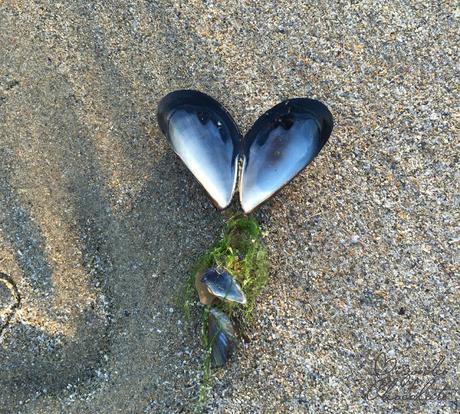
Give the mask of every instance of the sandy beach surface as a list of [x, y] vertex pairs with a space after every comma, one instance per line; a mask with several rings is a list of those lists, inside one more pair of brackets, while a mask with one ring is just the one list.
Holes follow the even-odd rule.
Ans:
[[[186, 1], [40, 1], [0, 0], [0, 273], [0, 413], [191, 413], [196, 407], [203, 355], [197, 307], [188, 323], [173, 301], [191, 266], [221, 232], [226, 217], [214, 209], [199, 184], [169, 148], [156, 123], [155, 112], [159, 99], [172, 90], [190, 87], [207, 93], [226, 105], [244, 133], [263, 112], [284, 99], [301, 96], [321, 99], [335, 116], [335, 130], [321, 154], [304, 172], [256, 212], [271, 259], [270, 282], [259, 300], [251, 334], [227, 368], [216, 372], [203, 409], [204, 413], [458, 413], [460, 381], [459, 208], [459, 7], [452, 1]], [[451, 390], [424, 401], [399, 388], [383, 397], [374, 395], [373, 383], [395, 364], [394, 377], [404, 377], [404, 366], [421, 382], [435, 379], [436, 387]], [[439, 362], [437, 372], [427, 372]]]

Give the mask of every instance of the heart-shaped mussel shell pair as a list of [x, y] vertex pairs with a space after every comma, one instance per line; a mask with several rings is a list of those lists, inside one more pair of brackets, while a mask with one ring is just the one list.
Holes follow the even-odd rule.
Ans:
[[290, 181], [315, 158], [329, 138], [333, 127], [333, 117], [327, 107], [319, 101], [305, 98], [297, 98], [284, 101], [274, 107], [261, 116], [243, 138], [231, 116], [216, 100], [201, 92], [190, 90], [179, 90], [166, 95], [159, 103], [157, 116], [160, 127], [174, 150], [202, 185], [218, 208], [225, 209], [231, 202], [236, 186], [238, 171], [238, 160], [242, 157], [243, 165], [239, 185], [240, 202], [244, 212], [248, 213], [269, 198]]

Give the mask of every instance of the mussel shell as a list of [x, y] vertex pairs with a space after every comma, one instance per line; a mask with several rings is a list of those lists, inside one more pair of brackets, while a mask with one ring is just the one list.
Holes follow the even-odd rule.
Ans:
[[202, 282], [211, 294], [221, 299], [242, 304], [246, 304], [247, 301], [244, 293], [241, 288], [232, 276], [226, 270], [220, 271], [210, 267], [206, 272], [201, 279]]
[[216, 100], [201, 92], [192, 90], [179, 90], [166, 95], [159, 103], [157, 114], [159, 126], [174, 150], [208, 193], [215, 206], [222, 209], [230, 204], [235, 190], [241, 141], [241, 135], [235, 123], [230, 115]]
[[291, 180], [313, 160], [328, 140], [333, 128], [333, 117], [327, 107], [319, 101], [305, 98], [297, 98], [282, 102], [271, 109], [259, 118], [246, 135], [243, 141], [243, 151], [244, 160], [239, 189], [240, 195], [240, 202], [244, 212], [248, 213], [273, 195]]
[[212, 350], [211, 349], [212, 365], [215, 367], [220, 367], [224, 366], [229, 358], [233, 353], [236, 347], [236, 335], [232, 324], [228, 317], [220, 310], [216, 308], [211, 308], [208, 319], [208, 337]]

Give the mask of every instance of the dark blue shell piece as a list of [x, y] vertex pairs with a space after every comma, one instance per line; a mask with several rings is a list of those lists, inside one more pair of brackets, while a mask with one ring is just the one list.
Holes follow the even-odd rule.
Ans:
[[236, 347], [236, 339], [234, 330], [230, 320], [228, 318], [223, 312], [216, 308], [212, 308], [209, 315], [208, 324], [208, 336], [209, 342], [212, 348], [212, 365], [216, 367], [220, 367], [225, 365], [227, 361], [234, 351]]
[[220, 272], [213, 268], [211, 268], [206, 271], [201, 280], [210, 293], [222, 299], [242, 304], [246, 304], [246, 298], [241, 288], [232, 276], [225, 270]]

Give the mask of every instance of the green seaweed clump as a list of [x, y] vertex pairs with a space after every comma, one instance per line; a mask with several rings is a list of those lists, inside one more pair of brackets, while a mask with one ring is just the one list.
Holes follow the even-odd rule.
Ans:
[[[181, 306], [187, 319], [190, 318], [191, 305], [198, 301], [198, 296], [195, 287], [195, 277], [204, 273], [208, 268], [213, 267], [226, 269], [236, 280], [241, 287], [248, 301], [245, 305], [224, 301], [219, 301], [213, 305], [221, 309], [234, 323], [242, 337], [249, 328], [253, 315], [257, 298], [267, 283], [269, 266], [267, 252], [262, 240], [262, 232], [255, 218], [238, 214], [232, 217], [227, 221], [221, 237], [196, 263], [178, 298], [178, 305]], [[205, 305], [202, 316], [202, 343], [206, 353], [203, 364], [203, 376], [198, 398], [200, 407], [205, 401], [206, 394], [211, 378], [211, 352], [212, 345], [208, 338], [208, 318], [210, 307]]]
[[221, 301], [215, 305], [220, 308], [237, 324], [242, 332], [247, 329], [252, 317], [256, 300], [267, 283], [268, 275], [268, 261], [267, 252], [262, 240], [262, 232], [255, 218], [238, 214], [228, 220], [221, 239], [212, 245], [208, 251], [200, 258], [192, 269], [191, 274], [182, 291], [179, 303], [188, 319], [190, 315], [190, 307], [197, 297], [194, 284], [196, 273], [202, 274], [210, 267], [224, 268], [233, 276], [241, 287], [247, 299], [247, 304], [243, 306], [234, 303]]

